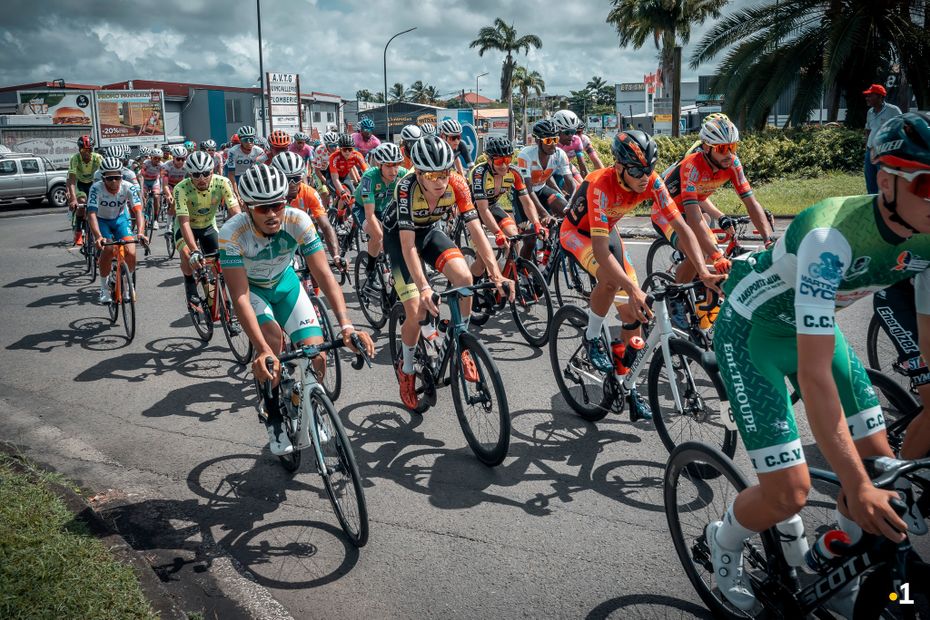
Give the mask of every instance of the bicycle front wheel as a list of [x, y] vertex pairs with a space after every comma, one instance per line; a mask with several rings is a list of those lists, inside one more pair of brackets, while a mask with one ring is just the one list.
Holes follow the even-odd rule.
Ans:
[[[331, 400], [336, 401], [341, 393], [341, 362], [338, 350], [334, 349], [325, 353], [326, 365], [324, 375], [318, 379]], [[335, 338], [335, 333], [325, 304], [319, 297], [311, 296], [311, 301], [316, 311], [318, 320], [323, 333], [324, 342], [328, 342]]]
[[[498, 369], [486, 347], [472, 334], [464, 332], [458, 336], [459, 349], [454, 352], [451, 364], [451, 376], [452, 392], [456, 413], [468, 444], [481, 462], [489, 466], [495, 466], [503, 462], [509, 448], [511, 429], [511, 422], [505, 389]], [[468, 353], [476, 370], [477, 380], [470, 382], [466, 372], [461, 356]]]
[[228, 344], [237, 362], [244, 365], [251, 361], [253, 354], [253, 346], [246, 333], [239, 321], [227, 287], [224, 280], [221, 276], [218, 280], [217, 293], [218, 297], [217, 302], [219, 309], [221, 325]]
[[186, 301], [189, 314], [195, 329], [203, 342], [209, 342], [213, 335], [214, 329], [214, 325], [211, 314], [211, 305], [210, 300], [215, 293], [210, 289], [216, 290], [214, 285], [209, 284], [205, 278], [201, 278], [198, 282], [198, 294], [200, 298], [200, 302], [195, 306], [191, 304], [189, 300]]
[[582, 339], [586, 330], [587, 322], [587, 314], [577, 306], [568, 305], [561, 308], [555, 314], [549, 336], [549, 348], [551, 367], [561, 395], [570, 408], [587, 421], [594, 422], [604, 418], [610, 410], [610, 399], [605, 391], [605, 385], [609, 379], [606, 374], [596, 369], [590, 361], [584, 348]]
[[366, 288], [368, 274], [363, 263], [368, 260], [368, 255], [366, 251], [359, 253], [355, 260], [354, 275], [354, 286], [362, 313], [374, 329], [380, 329], [384, 326], [388, 319], [386, 308], [387, 304], [386, 299], [387, 295], [385, 282], [380, 270], [380, 265], [376, 265], [371, 275], [372, 280], [380, 283], [380, 289]]
[[358, 467], [348, 438], [330, 400], [318, 391], [311, 391], [308, 404], [311, 408], [311, 423], [315, 424], [317, 432], [314, 441], [318, 441], [319, 453], [322, 454], [326, 472], [323, 476], [324, 484], [333, 506], [334, 511], [343, 530], [355, 547], [362, 547], [367, 543], [369, 532], [367, 507]]
[[165, 224], [166, 229], [164, 235], [167, 254], [169, 259], [174, 257], [176, 249], [175, 239], [173, 229], [173, 223], [170, 218], [165, 218], [168, 220]]
[[594, 278], [584, 271], [571, 256], [563, 252], [559, 261], [554, 267], [555, 271], [553, 275], [556, 298], [560, 307], [570, 304], [587, 308], [594, 285]]
[[553, 310], [551, 298], [544, 277], [536, 265], [526, 259], [518, 258], [516, 262], [516, 285], [517, 289], [515, 299], [511, 304], [511, 310], [518, 329], [528, 343], [535, 347], [541, 347], [548, 341], [550, 324], [552, 320]]
[[133, 340], [136, 326], [135, 303], [135, 293], [131, 275], [127, 265], [122, 262], [120, 272], [120, 285], [122, 298], [119, 302], [122, 307], [122, 314], [123, 322], [127, 337], [130, 342]]
[[646, 271], [648, 275], [658, 272], [674, 275], [674, 271], [679, 263], [679, 256], [677, 251], [663, 236], [654, 240], [650, 246], [647, 253], [646, 264]]

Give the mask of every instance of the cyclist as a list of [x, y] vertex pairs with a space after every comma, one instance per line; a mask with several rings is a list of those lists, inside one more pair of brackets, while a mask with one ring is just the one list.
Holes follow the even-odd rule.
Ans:
[[472, 161], [469, 149], [462, 139], [463, 127], [456, 119], [446, 118], [439, 124], [439, 131], [440, 137], [448, 143], [456, 155], [455, 162], [455, 169], [457, 173], [465, 177], [465, 171], [471, 167]]
[[327, 212], [320, 195], [313, 187], [304, 182], [305, 165], [302, 159], [298, 154], [289, 151], [277, 154], [272, 161], [272, 166], [283, 173], [288, 182], [288, 193], [286, 197], [290, 207], [296, 208], [309, 214], [313, 219], [317, 228], [322, 234], [328, 250], [333, 259], [339, 262], [340, 252], [337, 236], [328, 218]]
[[561, 216], [567, 205], [567, 201], [552, 178], [554, 174], [566, 176], [566, 195], [571, 195], [574, 189], [569, 162], [565, 152], [557, 148], [559, 130], [551, 119], [542, 119], [533, 125], [533, 135], [539, 144], [526, 146], [519, 152], [516, 165], [528, 187], [532, 189], [530, 195], [539, 212]]
[[577, 130], [581, 123], [580, 119], [571, 110], [559, 110], [551, 117], [559, 131], [559, 138], [558, 147], [566, 153], [570, 162], [576, 163], [581, 178], [587, 177], [588, 171], [583, 159], [584, 149], [581, 138], [577, 134]]
[[[620, 219], [642, 202], [652, 198], [652, 219], [672, 227], [681, 234], [685, 251], [694, 263], [702, 281], [714, 290], [723, 276], [710, 274], [705, 266], [698, 244], [677, 210], [661, 178], [654, 170], [658, 157], [658, 149], [654, 140], [642, 131], [631, 130], [618, 133], [613, 139], [611, 149], [616, 162], [612, 167], [599, 169], [589, 174], [576, 192], [560, 228], [560, 244], [597, 282], [591, 294], [587, 328], [583, 340], [590, 361], [601, 372], [612, 372], [614, 368], [611, 353], [601, 337], [602, 327], [612, 303], [617, 307], [623, 323], [646, 322], [651, 313], [624, 244], [615, 226]], [[630, 419], [652, 418], [648, 406], [635, 389], [630, 396]], [[621, 336], [625, 343], [641, 332], [637, 329], [622, 331]]]
[[[123, 165], [121, 172], [123, 179], [138, 186], [139, 184], [136, 173], [128, 166], [128, 159], [129, 149], [123, 145], [112, 145], [105, 148], [103, 154], [104, 158], [112, 157], [120, 160]], [[98, 168], [94, 173], [93, 179], [95, 183], [102, 180], [102, 169]]]
[[173, 192], [176, 185], [185, 179], [187, 172], [184, 166], [188, 153], [186, 147], [179, 145], [171, 147], [171, 153], [172, 159], [162, 164], [161, 168], [163, 193], [165, 197], [168, 207], [168, 213], [173, 216], [175, 215], [174, 205], [175, 199]]
[[137, 180], [140, 184], [143, 203], [147, 202], [150, 192], [153, 200], [153, 211], [152, 216], [154, 220], [154, 229], [158, 230], [158, 217], [160, 212], [162, 189], [161, 183], [162, 171], [162, 158], [161, 151], [156, 148], [150, 148], [143, 150], [147, 155], [137, 173]]
[[401, 150], [404, 156], [402, 166], [408, 170], [412, 169], [413, 165], [409, 155], [413, 145], [423, 134], [418, 126], [410, 124], [403, 127], [401, 133]]
[[[920, 515], [898, 515], [889, 503], [898, 494], [873, 487], [860, 457], [893, 456], [885, 433], [881, 407], [860, 361], [835, 323], [835, 311], [873, 292], [914, 276], [916, 305], [924, 355], [930, 353], [926, 333], [930, 331], [930, 225], [927, 203], [930, 198], [930, 114], [908, 113], [887, 121], [878, 131], [873, 146], [877, 158], [879, 194], [825, 199], [799, 214], [772, 247], [737, 258], [724, 289], [727, 294], [715, 325], [714, 345], [722, 377], [744, 445], [756, 471], [759, 483], [740, 492], [722, 519], [706, 526], [717, 586], [733, 605], [744, 610], [752, 608], [755, 597], [742, 570], [742, 541], [797, 514], [805, 504], [811, 484], [785, 380], [800, 388], [808, 420], [818, 447], [838, 477], [843, 491], [837, 501], [839, 526], [856, 542], [864, 530], [899, 543], [908, 529], [919, 534]], [[836, 607], [849, 610], [858, 587], [855, 582], [834, 599]]]
[[232, 183], [234, 190], [236, 190], [238, 178], [255, 163], [264, 152], [261, 148], [255, 145], [256, 131], [254, 127], [245, 125], [239, 128], [237, 132], [233, 137], [233, 142], [239, 142], [228, 150], [226, 161], [226, 175]]
[[348, 204], [355, 189], [355, 185], [360, 177], [360, 173], [364, 172], [368, 167], [362, 155], [354, 149], [352, 138], [349, 134], [341, 134], [338, 139], [338, 150], [330, 155], [329, 162], [329, 174], [330, 186], [334, 191], [334, 195], [338, 196], [344, 203]]
[[[420, 334], [419, 320], [428, 312], [437, 316], [438, 310], [432, 299], [433, 291], [421, 265], [421, 258], [446, 276], [454, 287], [472, 284], [472, 277], [461, 250], [455, 246], [438, 224], [454, 209], [463, 218], [476, 252], [489, 267], [489, 277], [496, 285], [500, 294], [505, 295], [504, 282], [509, 283], [509, 299], [514, 299], [514, 286], [502, 276], [469, 195], [466, 180], [452, 173], [454, 153], [447, 143], [436, 136], [428, 135], [416, 141], [411, 150], [414, 172], [397, 181], [393, 199], [384, 211], [384, 243], [392, 268], [396, 291], [405, 308], [406, 318], [401, 329], [402, 357], [396, 368], [402, 402], [410, 409], [415, 409], [418, 401], [415, 389], [414, 353]], [[462, 353], [462, 364], [467, 381], [477, 381], [477, 369], [468, 351]], [[463, 319], [467, 327], [471, 311], [471, 297], [465, 297], [460, 302]]]
[[74, 213], [73, 224], [73, 245], [78, 246], [83, 245], [83, 226], [85, 211], [78, 208], [77, 193], [81, 192], [88, 194], [93, 181], [94, 173], [101, 165], [103, 157], [93, 151], [94, 141], [89, 135], [79, 136], [77, 143], [80, 152], [73, 155], [69, 162], [67, 185], [67, 190], [69, 198], [69, 208]]
[[[114, 246], [103, 247], [106, 240], [130, 240], [134, 238], [131, 230], [129, 210], [133, 212], [138, 232], [145, 231], [139, 186], [122, 179], [122, 161], [116, 158], [106, 158], [101, 161], [100, 167], [103, 172], [103, 180], [93, 183], [88, 194], [86, 210], [97, 247], [100, 252], [99, 266], [100, 282], [100, 304], [106, 304], [112, 301], [108, 283], [114, 252]], [[136, 265], [135, 245], [125, 245], [127, 267], [134, 276]], [[145, 243], [146, 237], [140, 232], [138, 237]]]
[[199, 146], [200, 150], [207, 153], [214, 161], [214, 174], [222, 174], [223, 165], [224, 163], [223, 154], [217, 151], [217, 145], [215, 141], [209, 138], [208, 140], [202, 141]]
[[310, 169], [308, 172], [308, 182], [320, 193], [324, 206], [328, 209], [330, 205], [330, 194], [328, 186], [328, 171], [330, 152], [326, 146], [321, 144], [314, 148], [314, 155]]
[[365, 117], [359, 121], [359, 131], [352, 134], [351, 136], [355, 149], [363, 155], [367, 159], [370, 152], [382, 143], [378, 137], [372, 134], [375, 126], [374, 122], [371, 118]]
[[184, 169], [188, 176], [174, 187], [175, 209], [174, 231], [175, 243], [180, 255], [180, 266], [184, 279], [186, 298], [191, 305], [199, 308], [199, 298], [192, 269], [204, 265], [204, 256], [218, 253], [218, 232], [216, 224], [216, 212], [223, 206], [228, 212], [228, 217], [238, 214], [241, 208], [228, 179], [214, 172], [214, 160], [207, 152], [195, 151], [188, 156], [184, 164]]
[[419, 128], [423, 136], [428, 136], [432, 135], [432, 136], [436, 135], [436, 127], [432, 123], [426, 122], [419, 125]]
[[293, 137], [293, 143], [289, 146], [288, 150], [297, 154], [303, 159], [306, 168], [309, 173], [312, 162], [314, 158], [314, 148], [309, 144], [310, 138], [308, 135], [302, 132], [296, 132]]
[[373, 165], [363, 174], [354, 194], [355, 198], [353, 213], [361, 228], [369, 236], [366, 253], [360, 257], [366, 270], [367, 280], [365, 286], [369, 289], [380, 285], [380, 280], [372, 277], [377, 259], [383, 248], [383, 231], [381, 223], [382, 214], [387, 204], [392, 200], [397, 182], [407, 174], [408, 170], [401, 166], [403, 156], [398, 146], [386, 141], [371, 151], [370, 156]]
[[575, 133], [580, 137], [582, 144], [582, 148], [585, 154], [587, 154], [592, 163], [592, 167], [596, 170], [604, 167], [597, 151], [593, 145], [590, 138], [584, 133], [585, 125], [584, 121], [580, 121]]
[[[282, 350], [284, 330], [295, 347], [323, 343], [323, 334], [315, 309], [290, 263], [299, 247], [311, 272], [323, 291], [336, 318], [342, 338], [354, 350], [350, 337], [356, 332], [367, 353], [373, 356], [374, 348], [369, 334], [355, 330], [348, 315], [344, 298], [321, 251], [322, 245], [309, 215], [298, 210], [286, 208], [287, 180], [279, 170], [257, 163], [243, 173], [238, 190], [246, 210], [225, 223], [220, 232], [220, 261], [237, 315], [256, 352], [252, 368], [256, 381], [278, 383], [281, 364], [276, 355]], [[280, 410], [270, 409], [264, 411], [271, 452], [277, 456], [294, 451], [284, 430]], [[315, 370], [321, 377], [325, 370], [325, 355], [312, 361]], [[273, 362], [272, 373], [266, 367], [266, 359]]]
[[171, 160], [171, 145], [167, 143], [161, 146], [161, 158], [163, 162], [167, 162]]
[[283, 152], [288, 151], [292, 141], [290, 135], [283, 130], [278, 129], [273, 131], [269, 138], [270, 150], [259, 156], [256, 160], [259, 163], [265, 163], [270, 165], [274, 157]]

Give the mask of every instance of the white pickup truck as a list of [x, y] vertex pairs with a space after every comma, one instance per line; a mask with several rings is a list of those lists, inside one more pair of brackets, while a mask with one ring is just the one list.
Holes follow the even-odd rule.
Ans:
[[6, 203], [22, 197], [32, 205], [37, 206], [47, 199], [50, 205], [56, 207], [65, 207], [67, 203], [67, 170], [57, 170], [46, 158], [24, 153], [0, 153], [0, 203]]

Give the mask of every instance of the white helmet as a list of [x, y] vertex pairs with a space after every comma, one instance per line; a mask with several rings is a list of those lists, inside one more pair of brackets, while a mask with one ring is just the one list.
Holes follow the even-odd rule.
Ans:
[[239, 178], [238, 187], [240, 196], [244, 203], [250, 206], [257, 206], [280, 203], [284, 201], [288, 191], [288, 183], [286, 177], [277, 169], [260, 163], [252, 166]]
[[177, 158], [183, 158], [188, 156], [188, 151], [185, 147], [180, 145], [175, 146], [171, 147], [170, 152], [172, 157]]
[[384, 142], [371, 151], [370, 156], [373, 161], [378, 164], [396, 164], [402, 162], [404, 158], [398, 146], [391, 142]]
[[124, 158], [127, 151], [126, 147], [122, 145], [112, 145], [105, 148], [104, 155], [107, 157]]
[[418, 170], [427, 172], [432, 171], [443, 171], [451, 169], [454, 163], [455, 155], [448, 143], [436, 136], [428, 135], [421, 138], [414, 143], [411, 149], [410, 157], [414, 166]]
[[274, 156], [271, 162], [272, 166], [282, 172], [286, 177], [290, 177], [300, 175], [305, 171], [305, 164], [303, 158], [296, 153], [289, 151], [284, 151]]
[[239, 128], [236, 133], [241, 141], [244, 138], [255, 138], [257, 133], [255, 128], [251, 126], [245, 125]]
[[582, 124], [580, 120], [575, 113], [570, 110], [559, 110], [552, 116], [552, 120], [560, 131], [570, 132], [574, 133]]
[[319, 170], [326, 170], [329, 166], [329, 159], [330, 155], [326, 145], [318, 145], [314, 151], [313, 167]]
[[339, 138], [339, 134], [331, 131], [324, 134], [323, 137], [323, 143], [328, 147], [334, 147], [338, 145]]
[[185, 172], [190, 173], [199, 173], [212, 172], [215, 164], [213, 157], [204, 151], [195, 151], [188, 156], [185, 162], [184, 167]]
[[434, 125], [430, 123], [422, 123], [419, 127], [423, 135], [436, 135], [436, 129]]
[[446, 118], [440, 123], [439, 132], [440, 134], [451, 135], [458, 135], [462, 133], [463, 129], [461, 124], [457, 120], [450, 118]]
[[737, 128], [729, 119], [723, 118], [718, 118], [704, 123], [699, 133], [700, 140], [705, 144], [712, 145], [731, 144], [739, 142], [739, 133]]
[[416, 140], [422, 137], [423, 133], [420, 128], [416, 125], [410, 125], [404, 126], [401, 132], [401, 139], [406, 142], [411, 142]]
[[102, 174], [109, 172], [118, 172], [122, 170], [123, 166], [122, 161], [117, 157], [105, 157], [102, 161], [100, 165], [100, 169]]

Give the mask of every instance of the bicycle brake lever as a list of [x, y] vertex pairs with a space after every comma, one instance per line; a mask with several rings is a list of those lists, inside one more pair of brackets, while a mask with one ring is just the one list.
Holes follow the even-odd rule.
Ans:
[[352, 342], [358, 351], [354, 359], [351, 363], [351, 366], [356, 370], [360, 370], [365, 363], [370, 369], [372, 366], [371, 360], [364, 348], [357, 334], [352, 333], [351, 338]]

